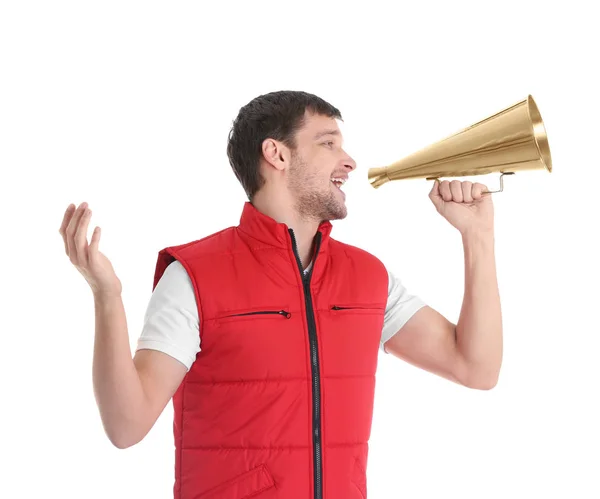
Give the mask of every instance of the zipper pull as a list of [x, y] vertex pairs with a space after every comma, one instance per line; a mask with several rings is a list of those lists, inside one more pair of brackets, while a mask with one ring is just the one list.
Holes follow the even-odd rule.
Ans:
[[290, 319], [291, 317], [291, 313], [284, 310], [282, 310], [278, 312], [279, 314], [284, 316], [286, 319]]

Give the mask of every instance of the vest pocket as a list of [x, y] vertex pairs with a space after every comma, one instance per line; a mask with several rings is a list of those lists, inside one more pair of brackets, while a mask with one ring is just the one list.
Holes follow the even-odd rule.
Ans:
[[251, 497], [255, 497], [260, 493], [274, 487], [274, 481], [266, 466], [263, 464], [209, 490], [195, 497], [195, 499], [245, 499]]
[[280, 315], [288, 319], [291, 318], [291, 313], [285, 310], [279, 310], [277, 311], [273, 310], [268, 311], [261, 311], [247, 312], [235, 314], [228, 315], [223, 318], [238, 317], [254, 315]]
[[291, 319], [291, 312], [285, 307], [274, 307], [270, 308], [243, 310], [232, 311], [218, 316], [214, 319], [218, 322], [227, 322], [232, 320], [236, 320], [258, 318]]
[[338, 303], [330, 305], [330, 311], [335, 314], [353, 313], [362, 314], [379, 314], [384, 312], [385, 308], [383, 305], [374, 303], [366, 303], [358, 304], [354, 303], [350, 304], [341, 303]]

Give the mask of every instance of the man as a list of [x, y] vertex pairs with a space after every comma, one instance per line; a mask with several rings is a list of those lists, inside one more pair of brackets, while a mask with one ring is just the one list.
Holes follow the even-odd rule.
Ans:
[[95, 229], [88, 247], [86, 235], [91, 213], [86, 203], [68, 208], [60, 229], [68, 256], [92, 287], [95, 302], [96, 328], [93, 373], [94, 389], [105, 431], [113, 444], [124, 449], [142, 440], [173, 397], [176, 458], [174, 494], [177, 499], [233, 498], [346, 499], [367, 497], [366, 472], [378, 352], [383, 351], [469, 388], [490, 389], [497, 383], [502, 357], [501, 311], [495, 271], [492, 199], [483, 185], [457, 181], [434, 183], [430, 197], [438, 212], [461, 232], [465, 253], [465, 294], [460, 318], [456, 326], [404, 288], [376, 257], [331, 238], [332, 222], [347, 216], [343, 185], [357, 165], [344, 150], [338, 122], [342, 114], [326, 101], [305, 92], [282, 91], [259, 96], [241, 109], [231, 129], [227, 151], [232, 168], [248, 196], [238, 225], [189, 243], [168, 247], [159, 252], [152, 296], [133, 360], [130, 353], [120, 282], [107, 258], [99, 250], [100, 228]]

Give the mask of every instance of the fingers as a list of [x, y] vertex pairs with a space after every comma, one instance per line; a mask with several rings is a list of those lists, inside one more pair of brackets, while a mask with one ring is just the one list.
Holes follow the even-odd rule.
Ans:
[[487, 191], [489, 189], [483, 184], [479, 183], [475, 183], [472, 190], [474, 200], [478, 200], [485, 196], [483, 193]]
[[70, 221], [75, 210], [75, 205], [71, 203], [67, 208], [64, 215], [59, 231], [63, 239], [65, 249], [65, 253], [68, 255], [69, 254], [68, 249], [66, 231], [68, 225]]
[[440, 184], [439, 188], [440, 194], [443, 200], [447, 202], [452, 201], [452, 194], [449, 181], [442, 181]]
[[[66, 243], [66, 248], [67, 254], [73, 264], [78, 265], [79, 263], [76, 243], [75, 242], [75, 236], [81, 219], [85, 209], [87, 208], [87, 203], [83, 201], [79, 206], [71, 215], [71, 216], [64, 231], [64, 236]], [[69, 206], [65, 215], [67, 219], [69, 212], [74, 211]]]
[[453, 180], [455, 181], [450, 182], [450, 191], [452, 196], [451, 199], [456, 202], [461, 203], [463, 202], [463, 193], [461, 185], [461, 182], [457, 180]]
[[[474, 183], [467, 181], [462, 181], [455, 180], [451, 181], [442, 181], [439, 185], [439, 194], [445, 202], [472, 203], [482, 198], [487, 190], [487, 188], [484, 184], [478, 183]], [[430, 194], [433, 194], [433, 188]]]
[[472, 203], [474, 199], [473, 197], [473, 193], [472, 192], [473, 186], [472, 182], [467, 181], [463, 181], [461, 185], [462, 189], [462, 194], [463, 202], [468, 203]]
[[91, 260], [94, 258], [98, 251], [98, 247], [100, 238], [100, 227], [96, 226], [93, 232], [88, 250], [89, 256]]
[[87, 237], [87, 231], [91, 214], [91, 210], [86, 207], [82, 214], [75, 233], [74, 236], [74, 240], [77, 256], [78, 264], [85, 265], [88, 261], [87, 246], [88, 248]]

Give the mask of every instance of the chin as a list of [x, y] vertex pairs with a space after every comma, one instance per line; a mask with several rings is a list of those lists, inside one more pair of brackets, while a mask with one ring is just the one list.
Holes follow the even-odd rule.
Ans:
[[296, 205], [296, 209], [301, 216], [315, 220], [327, 221], [340, 220], [346, 218], [347, 214], [347, 208], [344, 200], [340, 197], [338, 193], [316, 193], [312, 192], [299, 197]]
[[329, 214], [328, 220], [341, 220], [346, 218], [348, 213], [347, 212], [347, 208], [345, 204], [338, 204], [338, 205], [334, 207], [336, 208], [330, 207], [333, 208], [328, 210]]

